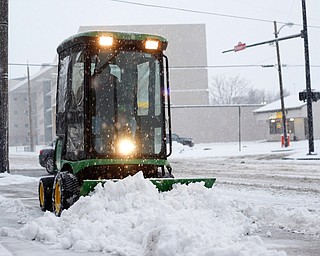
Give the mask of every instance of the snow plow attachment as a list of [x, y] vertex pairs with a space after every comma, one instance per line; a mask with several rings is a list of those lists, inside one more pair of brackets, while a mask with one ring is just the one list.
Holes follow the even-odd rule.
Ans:
[[[154, 184], [159, 191], [162, 192], [170, 191], [173, 187], [174, 184], [185, 184], [187, 185], [191, 183], [197, 183], [202, 182], [206, 188], [212, 188], [212, 187], [216, 180], [215, 178], [150, 178], [149, 181]], [[80, 190], [80, 196], [85, 196], [89, 194], [89, 193], [93, 191], [97, 184], [102, 183], [102, 185], [108, 181], [112, 181], [114, 182], [118, 181], [117, 179], [114, 179], [110, 180], [84, 180]]]

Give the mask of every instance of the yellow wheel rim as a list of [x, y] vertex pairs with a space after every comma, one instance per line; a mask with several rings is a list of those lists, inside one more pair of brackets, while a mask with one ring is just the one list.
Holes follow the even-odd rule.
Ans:
[[58, 214], [60, 213], [61, 205], [61, 188], [59, 183], [58, 181], [55, 185], [54, 200], [55, 209], [55, 213]]
[[43, 207], [44, 205], [45, 200], [44, 197], [44, 187], [42, 182], [41, 181], [39, 188], [39, 196], [40, 206]]

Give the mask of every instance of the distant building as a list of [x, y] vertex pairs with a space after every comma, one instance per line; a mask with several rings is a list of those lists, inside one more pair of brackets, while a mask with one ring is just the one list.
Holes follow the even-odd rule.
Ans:
[[[41, 68], [39, 72], [30, 77], [30, 87], [31, 97], [30, 101], [31, 105], [31, 119], [33, 139], [35, 144], [43, 145], [49, 143], [54, 138], [55, 128], [53, 120], [55, 120], [55, 95], [57, 67], [55, 66], [46, 66]], [[30, 146], [30, 129], [29, 108], [28, 85], [28, 79], [26, 78], [20, 81], [12, 80], [9, 81], [9, 146]]]
[[184, 106], [173, 106], [172, 111], [173, 115], [172, 126], [175, 132], [183, 136], [188, 136], [193, 138], [196, 143], [221, 142], [253, 141], [265, 140], [265, 128], [266, 124], [256, 119], [253, 113], [260, 105], [253, 105], [216, 105]]
[[[30, 145], [29, 128], [29, 123], [28, 102], [28, 98], [27, 87], [18, 87], [14, 91], [10, 91], [11, 88], [16, 87], [16, 85], [20, 83], [27, 78], [20, 78], [9, 81], [9, 99], [8, 97], [9, 103], [9, 142], [10, 146]], [[33, 94], [33, 99], [35, 98]]]
[[[284, 98], [286, 113], [286, 118], [287, 130], [291, 140], [303, 140], [308, 139], [308, 127], [307, 110], [307, 106], [306, 102], [299, 101], [299, 96], [296, 94]], [[254, 109], [254, 113], [258, 121], [263, 121], [267, 124], [265, 132], [266, 139], [269, 141], [279, 141], [282, 134], [283, 134], [282, 117], [282, 113], [280, 99], [255, 110]], [[313, 105], [314, 129], [314, 139], [320, 139], [320, 120], [318, 119], [320, 112], [320, 102], [314, 102]]]

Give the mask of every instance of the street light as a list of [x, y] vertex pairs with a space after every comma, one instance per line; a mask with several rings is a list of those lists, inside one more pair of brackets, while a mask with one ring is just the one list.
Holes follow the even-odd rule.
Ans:
[[278, 28], [277, 34], [279, 34], [283, 27], [284, 28], [286, 26], [291, 27], [295, 24], [291, 22], [287, 23], [286, 23], [281, 26], [279, 30]]
[[[287, 136], [286, 115], [286, 112], [284, 104], [283, 86], [282, 77], [281, 65], [280, 54], [279, 43], [278, 41], [274, 42], [276, 43], [277, 61], [278, 69], [279, 82], [280, 90], [280, 96], [282, 115], [283, 130], [284, 142], [284, 146], [288, 148], [289, 144]], [[277, 24], [275, 20], [274, 23], [274, 33], [276, 40], [278, 37], [278, 35], [282, 28], [286, 26], [290, 26], [289, 27], [293, 26], [293, 23], [287, 23], [281, 26], [279, 30], [277, 30]]]

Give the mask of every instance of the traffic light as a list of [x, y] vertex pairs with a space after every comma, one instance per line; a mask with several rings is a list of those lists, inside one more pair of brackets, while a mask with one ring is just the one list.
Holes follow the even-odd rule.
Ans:
[[316, 102], [316, 101], [320, 99], [320, 92], [312, 92], [312, 101]]
[[299, 101], [304, 101], [305, 102], [307, 98], [307, 96], [306, 91], [302, 91], [304, 92], [299, 92]]
[[[311, 92], [311, 100], [314, 102], [318, 101], [320, 98], [320, 92], [316, 92], [315, 91]], [[304, 103], [307, 99], [307, 92], [305, 91], [301, 92], [299, 92], [299, 99], [300, 101], [304, 101]]]

